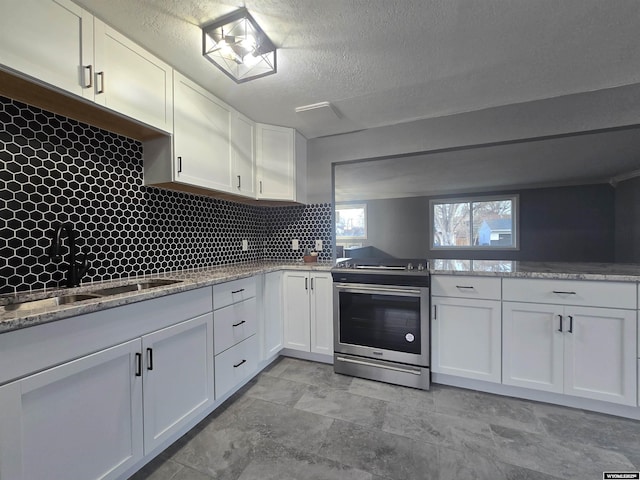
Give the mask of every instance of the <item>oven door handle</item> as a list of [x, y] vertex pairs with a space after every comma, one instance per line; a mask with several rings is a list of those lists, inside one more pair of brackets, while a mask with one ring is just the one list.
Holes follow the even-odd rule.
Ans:
[[388, 288], [365, 285], [360, 285], [354, 286], [353, 284], [341, 283], [334, 283], [335, 287], [341, 291], [349, 293], [375, 293], [392, 295], [395, 294], [403, 294], [419, 296], [422, 292], [418, 289], [396, 288]]

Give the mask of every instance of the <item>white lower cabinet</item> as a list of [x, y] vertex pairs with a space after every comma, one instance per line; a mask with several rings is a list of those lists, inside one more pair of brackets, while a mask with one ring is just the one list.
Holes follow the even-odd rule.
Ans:
[[333, 355], [333, 295], [331, 274], [323, 272], [287, 271], [283, 277], [284, 331], [284, 347], [292, 349], [329, 355]]
[[636, 378], [636, 310], [510, 302], [503, 302], [503, 384], [554, 392], [627, 405], [637, 405]]
[[24, 378], [0, 387], [0, 479], [37, 480], [52, 478], [69, 480], [106, 479], [117, 478], [213, 402], [213, 315], [209, 313]]
[[213, 314], [207, 314], [144, 336], [142, 340], [142, 349], [144, 361], [143, 376], [144, 406], [144, 444], [145, 454], [149, 453], [184, 424], [214, 402], [213, 339]]
[[136, 339], [82, 358], [72, 361], [0, 387], [0, 478], [10, 480], [32, 480], [53, 479], [80, 480], [116, 478], [143, 457], [142, 376], [135, 376], [140, 352], [140, 339]]
[[259, 347], [257, 339], [257, 335], [253, 335], [221, 353], [215, 356], [215, 384], [216, 398], [220, 398], [245, 379], [256, 372], [258, 363], [258, 351]]
[[501, 302], [497, 300], [485, 300], [443, 297], [432, 297], [433, 315], [431, 324], [432, 346], [432, 372], [501, 383]]

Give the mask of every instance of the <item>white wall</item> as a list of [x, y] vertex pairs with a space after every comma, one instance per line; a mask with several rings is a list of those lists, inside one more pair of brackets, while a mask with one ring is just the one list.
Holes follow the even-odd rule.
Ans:
[[308, 203], [331, 202], [331, 164], [337, 162], [431, 151], [439, 149], [574, 133], [606, 128], [640, 124], [640, 83], [614, 88], [512, 105], [376, 128], [352, 133], [308, 140]]

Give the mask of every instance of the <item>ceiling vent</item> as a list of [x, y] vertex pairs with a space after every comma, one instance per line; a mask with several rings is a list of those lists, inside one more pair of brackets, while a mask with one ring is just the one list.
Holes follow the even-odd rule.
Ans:
[[312, 104], [295, 108], [295, 111], [303, 121], [307, 122], [310, 125], [319, 125], [338, 120], [342, 117], [330, 102], [319, 102], [321, 103]]

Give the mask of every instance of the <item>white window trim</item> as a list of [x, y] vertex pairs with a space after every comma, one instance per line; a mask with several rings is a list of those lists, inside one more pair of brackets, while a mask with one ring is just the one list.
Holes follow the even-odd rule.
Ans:
[[[431, 250], [474, 251], [516, 251], [520, 249], [519, 216], [519, 194], [512, 194], [510, 195], [493, 195], [489, 196], [475, 195], [451, 198], [445, 198], [431, 199], [429, 202], [429, 242]], [[434, 206], [437, 204], [461, 203], [485, 202], [511, 200], [512, 202], [512, 229], [513, 246], [497, 246], [493, 247], [489, 246], [476, 246], [472, 245], [460, 246], [442, 246], [434, 245]], [[471, 217], [470, 226], [473, 222]]]
[[368, 226], [367, 207], [367, 203], [337, 203], [334, 208], [334, 216], [335, 214], [335, 210], [360, 209], [360, 208], [364, 209], [364, 236], [338, 236], [336, 232], [336, 241], [342, 241], [343, 244], [346, 241], [353, 240], [354, 242], [360, 240], [366, 240], [368, 235]]

